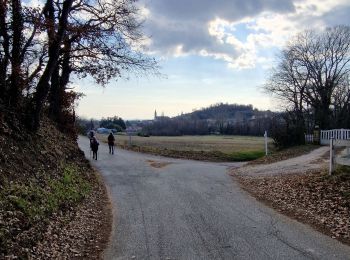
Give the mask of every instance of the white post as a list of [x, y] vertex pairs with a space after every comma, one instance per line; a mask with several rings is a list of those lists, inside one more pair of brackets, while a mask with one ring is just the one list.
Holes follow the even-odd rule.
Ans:
[[331, 138], [330, 141], [330, 158], [329, 171], [329, 175], [333, 175], [332, 174], [334, 170], [334, 138]]
[[264, 134], [265, 140], [265, 154], [267, 157], [268, 153], [268, 143], [267, 136], [267, 132], [266, 130]]

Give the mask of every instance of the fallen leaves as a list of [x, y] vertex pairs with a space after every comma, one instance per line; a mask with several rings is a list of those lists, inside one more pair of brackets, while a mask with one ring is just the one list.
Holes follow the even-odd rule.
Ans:
[[[61, 133], [47, 119], [37, 134], [32, 134], [21, 128], [21, 122], [15, 119], [10, 119], [10, 127], [0, 120], [0, 251], [0, 259], [70, 259], [74, 258], [93, 259], [101, 258], [101, 253], [106, 245], [110, 233], [111, 223], [111, 209], [108, 207], [109, 203], [104, 186], [94, 172], [77, 145], [76, 140]], [[39, 190], [50, 187], [50, 184], [63, 178], [63, 166], [71, 163], [75, 164], [81, 171], [82, 177], [92, 185], [92, 192], [81, 202], [72, 206], [64, 207], [52, 213], [43, 215], [43, 219], [37, 219], [34, 213], [32, 221], [22, 212], [24, 207], [32, 204], [34, 200], [33, 194], [21, 188], [21, 194], [25, 197], [25, 201], [15, 193], [4, 193], [4, 187], [11, 187], [15, 185], [34, 187]], [[15, 130], [14, 123], [19, 130]], [[36, 208], [41, 209], [42, 204]], [[11, 132], [5, 130], [10, 128]]]
[[90, 196], [76, 209], [64, 214], [60, 212], [51, 220], [47, 227], [46, 231], [43, 235], [43, 239], [34, 247], [30, 251], [29, 258], [36, 259], [71, 259], [75, 258], [86, 259], [102, 259], [102, 253], [108, 241], [108, 238], [111, 231], [111, 210], [109, 202], [103, 183], [99, 182], [94, 188]]
[[327, 176], [326, 172], [321, 172], [310, 172], [306, 174], [299, 174], [263, 177], [255, 177], [240, 175], [235, 176], [245, 189], [258, 198], [278, 210], [303, 222], [310, 224], [319, 230], [350, 245], [350, 173], [346, 173], [336, 176]]

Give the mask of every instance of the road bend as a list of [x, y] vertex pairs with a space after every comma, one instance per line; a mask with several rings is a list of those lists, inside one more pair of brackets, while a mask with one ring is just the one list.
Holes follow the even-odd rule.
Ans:
[[109, 246], [105, 252], [105, 259], [350, 259], [350, 247], [345, 245], [318, 232], [307, 226], [288, 218], [261, 204], [241, 189], [238, 184], [227, 174], [227, 166], [240, 167], [241, 163], [213, 163], [165, 158], [116, 149], [114, 156], [109, 154], [107, 145], [101, 143], [98, 153], [99, 157], [97, 161], [90, 159], [89, 139], [79, 136], [78, 144], [95, 168], [100, 172], [109, 190], [114, 209], [113, 233]]

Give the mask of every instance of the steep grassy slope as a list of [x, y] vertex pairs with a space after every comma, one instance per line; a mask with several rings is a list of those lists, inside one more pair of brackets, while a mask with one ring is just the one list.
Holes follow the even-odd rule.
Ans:
[[[47, 120], [43, 123], [43, 127], [35, 134], [27, 132], [15, 114], [8, 111], [0, 113], [0, 258], [7, 256], [26, 258], [69, 257], [76, 255], [88, 254], [98, 256], [108, 236], [110, 225], [110, 212], [107, 205], [108, 201], [105, 189], [77, 146], [76, 138], [61, 133]], [[83, 246], [94, 248], [94, 252], [88, 252], [82, 247], [78, 250], [69, 251], [69, 243], [73, 244], [78, 242], [66, 240], [65, 244], [59, 242], [60, 238], [64, 241], [64, 236], [84, 237], [88, 231], [90, 239], [82, 243]], [[84, 220], [84, 211], [89, 211], [89, 207], [95, 207], [94, 211], [99, 211], [105, 224], [95, 223], [97, 227], [91, 226], [92, 221], [89, 216], [85, 216], [88, 221]], [[74, 231], [82, 234], [61, 234], [67, 225], [75, 220], [78, 216], [83, 220], [78, 224], [82, 227]], [[55, 252], [49, 250], [45, 247], [51, 247], [53, 243], [44, 240], [57, 239]], [[60, 225], [59, 229], [55, 231], [55, 236], [47, 236], [48, 230], [55, 229], [56, 225]], [[84, 225], [90, 225], [90, 230], [84, 229]], [[101, 200], [102, 204], [93, 204], [97, 200]], [[100, 216], [94, 214], [97, 222]], [[60, 247], [66, 247], [68, 242], [68, 250]], [[95, 250], [97, 243], [99, 249]]]

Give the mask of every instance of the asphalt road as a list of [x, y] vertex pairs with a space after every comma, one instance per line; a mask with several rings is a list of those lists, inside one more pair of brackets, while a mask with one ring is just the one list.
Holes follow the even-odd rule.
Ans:
[[[350, 259], [350, 248], [306, 226], [288, 218], [263, 205], [243, 191], [238, 186], [227, 173], [227, 165], [240, 167], [240, 164], [223, 164], [171, 159], [131, 152], [118, 149], [114, 155], [110, 155], [106, 144], [100, 144], [99, 161], [92, 161], [93, 166], [101, 173], [109, 190], [114, 206], [114, 227], [110, 245], [105, 254], [105, 259]], [[78, 141], [80, 147], [89, 159], [89, 140], [81, 136]]]

